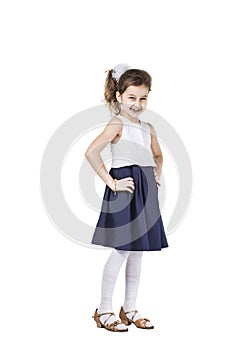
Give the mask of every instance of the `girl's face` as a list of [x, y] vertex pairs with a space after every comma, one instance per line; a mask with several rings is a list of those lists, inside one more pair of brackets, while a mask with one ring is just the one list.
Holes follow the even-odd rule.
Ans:
[[145, 109], [147, 105], [148, 93], [149, 93], [148, 89], [145, 85], [142, 85], [138, 86], [129, 86], [121, 96], [118, 91], [116, 94], [116, 97], [118, 101], [121, 105], [121, 114], [124, 116], [131, 118], [135, 118], [139, 116]]

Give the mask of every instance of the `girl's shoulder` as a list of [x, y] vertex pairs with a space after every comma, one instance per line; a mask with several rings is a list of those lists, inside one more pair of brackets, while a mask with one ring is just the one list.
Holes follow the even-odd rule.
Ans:
[[113, 116], [112, 116], [108, 123], [109, 124], [116, 124], [114, 123], [122, 124], [122, 119], [116, 115], [115, 115]]
[[148, 122], [146, 122], [146, 123], [150, 129], [151, 134], [156, 135], [155, 129], [154, 128], [152, 124]]

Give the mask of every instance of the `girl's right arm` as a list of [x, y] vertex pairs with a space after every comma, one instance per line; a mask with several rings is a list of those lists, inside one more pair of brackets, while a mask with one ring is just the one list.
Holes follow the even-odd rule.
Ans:
[[110, 143], [121, 130], [121, 121], [116, 117], [112, 117], [108, 124], [106, 126], [102, 133], [96, 137], [92, 143], [90, 144], [85, 153], [85, 156], [93, 168], [103, 181], [113, 190], [115, 184], [114, 180], [108, 172], [105, 166], [100, 154], [105, 147]]

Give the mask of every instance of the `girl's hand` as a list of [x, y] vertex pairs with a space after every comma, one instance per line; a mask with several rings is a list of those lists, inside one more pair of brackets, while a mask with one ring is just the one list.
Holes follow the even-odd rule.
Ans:
[[160, 177], [157, 173], [155, 169], [154, 170], [155, 180], [158, 185], [161, 186], [160, 181]]
[[133, 192], [135, 188], [134, 183], [134, 179], [132, 177], [128, 177], [119, 180], [115, 179], [113, 184], [112, 184], [111, 188], [114, 192], [117, 191], [127, 191], [131, 193], [133, 193]]

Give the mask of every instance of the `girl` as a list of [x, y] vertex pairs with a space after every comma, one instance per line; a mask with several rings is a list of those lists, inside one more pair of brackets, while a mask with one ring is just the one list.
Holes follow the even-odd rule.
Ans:
[[[137, 328], [150, 329], [154, 328], [150, 321], [140, 315], [136, 308], [136, 298], [139, 285], [141, 262], [143, 251], [156, 251], [168, 246], [158, 202], [158, 190], [163, 160], [161, 150], [153, 126], [139, 119], [139, 115], [146, 109], [148, 95], [151, 90], [151, 77], [146, 71], [138, 69], [132, 69], [128, 66], [120, 64], [108, 72], [105, 83], [105, 100], [110, 110], [114, 115], [106, 126], [104, 130], [90, 145], [86, 151], [85, 156], [99, 176], [106, 184], [101, 211], [91, 243], [112, 248], [112, 252], [105, 265], [102, 278], [101, 297], [100, 306], [96, 309], [93, 317], [98, 327], [102, 327], [110, 331], [121, 332], [128, 331], [127, 325], [134, 323]], [[126, 261], [125, 276], [125, 299], [118, 318], [114, 313], [112, 307], [112, 297], [115, 284], [119, 271], [124, 261]], [[106, 147], [110, 143], [112, 154], [112, 166], [109, 172], [107, 170], [100, 155], [101, 151]]]

